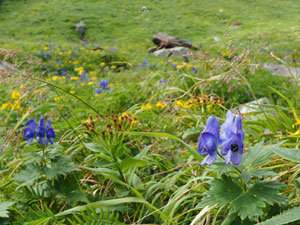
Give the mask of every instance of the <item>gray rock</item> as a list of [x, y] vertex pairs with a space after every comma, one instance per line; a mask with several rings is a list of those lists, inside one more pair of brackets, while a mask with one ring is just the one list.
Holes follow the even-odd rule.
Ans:
[[263, 110], [267, 108], [263, 106], [259, 107], [259, 105], [263, 104], [261, 105], [267, 104], [268, 100], [266, 97], [259, 99], [256, 101], [252, 101], [248, 103], [242, 105], [234, 108], [233, 107], [232, 112], [239, 114], [247, 114], [251, 113], [260, 112], [262, 108]]
[[[293, 78], [299, 77], [300, 75], [300, 68], [293, 67], [289, 67], [290, 71], [290, 72], [288, 70], [284, 65], [268, 64], [263, 64], [263, 66], [262, 67], [267, 70], [271, 73], [275, 75], [279, 75], [287, 77], [291, 77], [291, 75], [295, 77]], [[291, 72], [293, 74], [290, 74], [290, 73]]]
[[0, 61], [0, 70], [6, 70], [13, 71], [17, 71], [17, 70], [12, 64], [2, 61]]
[[149, 12], [149, 11], [146, 6], [143, 6], [141, 10], [144, 12]]
[[76, 24], [76, 33], [77, 31], [80, 35], [81, 37], [81, 40], [84, 40], [85, 30], [86, 23], [85, 25], [84, 21], [82, 21]]
[[162, 57], [185, 57], [186, 54], [190, 53], [189, 49], [184, 47], [173, 47], [175, 48], [162, 49], [158, 50], [153, 53], [155, 56]]

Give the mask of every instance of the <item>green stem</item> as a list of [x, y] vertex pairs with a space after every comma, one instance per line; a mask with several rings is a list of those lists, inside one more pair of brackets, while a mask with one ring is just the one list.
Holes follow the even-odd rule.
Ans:
[[[242, 172], [242, 171], [236, 167], [236, 166], [231, 164], [231, 165], [241, 176]], [[223, 156], [218, 152], [217, 151], [218, 156], [222, 159], [225, 160]]]

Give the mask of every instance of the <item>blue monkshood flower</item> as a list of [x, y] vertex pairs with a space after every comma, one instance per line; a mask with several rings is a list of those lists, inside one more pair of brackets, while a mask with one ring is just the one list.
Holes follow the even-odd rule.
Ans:
[[162, 70], [165, 72], [167, 72], [167, 69]]
[[67, 72], [62, 72], [61, 76], [67, 76]]
[[87, 72], [83, 71], [80, 76], [83, 80], [84, 79], [86, 78], [86, 73]]
[[44, 124], [44, 120], [43, 116], [41, 116], [37, 127], [37, 131], [36, 136], [37, 142], [42, 144], [46, 145], [45, 139], [46, 133], [46, 129]]
[[50, 118], [47, 119], [46, 130], [46, 140], [45, 145], [48, 145], [49, 141], [52, 145], [53, 143], [52, 137], [53, 138], [57, 137], [56, 136], [53, 129], [50, 124]]
[[240, 164], [243, 152], [243, 144], [244, 134], [242, 130], [241, 116], [234, 116], [230, 110], [226, 114], [226, 118], [224, 123], [220, 126], [223, 132], [220, 136], [219, 145], [223, 146], [222, 147], [221, 153], [222, 155], [226, 155], [225, 159], [225, 163], [228, 164], [231, 160], [231, 163], [235, 165], [239, 165]]
[[141, 62], [145, 65], [148, 64], [148, 60], [143, 60], [143, 62]]
[[167, 81], [165, 80], [160, 80], [159, 83], [162, 84], [167, 83]]
[[101, 89], [105, 89], [103, 90], [107, 89], [108, 83], [108, 81], [106, 80], [101, 80], [99, 83], [99, 88]]
[[97, 94], [101, 94], [101, 90], [97, 88], [95, 88], [95, 93]]
[[28, 119], [27, 123], [24, 125], [28, 126], [25, 130], [24, 128], [23, 134], [24, 138], [28, 139], [27, 144], [30, 144], [34, 138], [35, 136], [35, 132], [36, 124], [34, 120], [32, 119]]
[[200, 165], [205, 165], [203, 164], [211, 165], [211, 163], [215, 161], [217, 156], [217, 149], [219, 137], [219, 124], [216, 118], [212, 116], [210, 116], [207, 121], [206, 126], [204, 130], [200, 135], [198, 139], [197, 150], [200, 155], [207, 155], [201, 163]]
[[193, 72], [197, 73], [198, 70], [194, 67], [191, 68]]

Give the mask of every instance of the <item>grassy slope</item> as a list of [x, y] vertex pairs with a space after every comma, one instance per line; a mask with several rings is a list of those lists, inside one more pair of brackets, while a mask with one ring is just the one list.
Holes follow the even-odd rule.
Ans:
[[[298, 22], [300, 18], [300, 5], [297, 0], [280, 1], [276, 0], [230, 0], [217, 2], [209, 0], [191, 0], [187, 1], [177, 0], [164, 1], [158, 0], [145, 1], [129, 0], [84, 0], [46, 0], [42, 1], [34, 0], [3, 0], [0, 4], [0, 26], [1, 40], [52, 41], [56, 42], [75, 41], [78, 37], [75, 31], [74, 24], [82, 20], [87, 23], [87, 38], [92, 42], [102, 42], [109, 43], [113, 42], [146, 43], [151, 46], [151, 35], [159, 31], [163, 31], [176, 36], [191, 40], [196, 44], [201, 41], [206, 47], [216, 45], [213, 41], [213, 37], [218, 37], [222, 40], [218, 45], [222, 45], [230, 39], [238, 40], [246, 46], [249, 38], [257, 40], [259, 47], [284, 48], [292, 48], [300, 43], [299, 37], [300, 27]], [[245, 24], [234, 31], [228, 28], [233, 20], [241, 21]], [[141, 8], [144, 4], [151, 12], [147, 13], [141, 12]], [[266, 33], [265, 37], [258, 36], [256, 32]], [[223, 37], [225, 32], [231, 32], [230, 37]], [[224, 24], [219, 21], [224, 18], [229, 21]], [[222, 8], [223, 12], [218, 11]]]

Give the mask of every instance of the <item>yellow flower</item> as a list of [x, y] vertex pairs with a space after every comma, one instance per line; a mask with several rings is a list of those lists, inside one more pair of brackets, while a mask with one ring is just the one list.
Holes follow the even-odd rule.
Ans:
[[[297, 122], [293, 124], [292, 127], [295, 128], [295, 126], [300, 125], [300, 120], [297, 115], [296, 112], [296, 111], [293, 107], [292, 112], [293, 110], [293, 115], [296, 121]], [[294, 132], [290, 132], [286, 130], [286, 132], [292, 136], [295, 136], [300, 135], [300, 129], [299, 127], [297, 131], [293, 133]]]
[[1, 110], [5, 110], [8, 106], [9, 108], [9, 103], [3, 103], [1, 107]]
[[70, 78], [72, 79], [70, 80], [77, 80], [79, 78], [74, 76]]
[[23, 84], [21, 84], [20, 87], [21, 90], [23, 88]]
[[106, 63], [102, 62], [101, 61], [100, 66], [105, 66], [105, 64]]
[[91, 81], [92, 82], [88, 82], [88, 85], [93, 85], [95, 83]]
[[162, 109], [166, 107], [166, 104], [162, 103], [160, 102], [161, 101], [157, 102], [155, 106], [158, 108]]
[[183, 65], [177, 65], [176, 68], [177, 69], [179, 70], [183, 68], [185, 66]]
[[107, 75], [111, 75], [111, 74], [110, 70], [107, 74]]
[[152, 107], [148, 102], [146, 105], [143, 105], [141, 106], [141, 110], [145, 110], [152, 109]]
[[48, 47], [44, 47], [44, 51], [47, 51], [48, 49]]
[[60, 96], [56, 96], [58, 97], [54, 97], [54, 101], [58, 101], [61, 100], [62, 97]]
[[116, 67], [117, 66], [113, 65], [112, 64], [111, 69], [116, 69]]
[[51, 78], [53, 79], [51, 80], [55, 81], [59, 79], [59, 77], [57, 76], [55, 76]]
[[16, 91], [13, 91], [11, 95], [11, 99], [16, 100], [20, 98], [20, 94]]
[[71, 94], [75, 94], [75, 91], [71, 90], [70, 92]]

